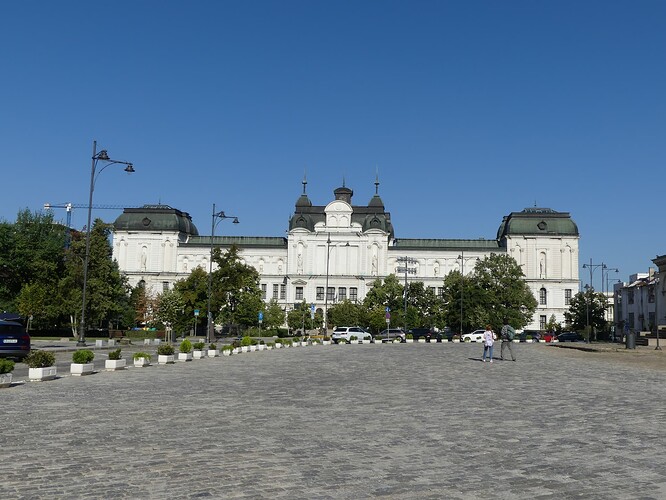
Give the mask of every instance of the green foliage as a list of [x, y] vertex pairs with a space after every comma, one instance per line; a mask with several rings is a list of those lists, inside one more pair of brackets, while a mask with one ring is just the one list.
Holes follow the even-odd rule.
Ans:
[[290, 311], [287, 315], [287, 324], [291, 330], [302, 330], [304, 331], [316, 328], [322, 325], [323, 317], [322, 313], [315, 313], [315, 318], [311, 319], [310, 305], [305, 300], [298, 305], [298, 307]]
[[121, 358], [121, 350], [119, 347], [118, 349], [111, 351], [109, 351], [108, 355], [108, 359], [111, 360], [120, 360]]
[[217, 349], [217, 345], [215, 343], [211, 343], [208, 348], [210, 350], [215, 350]]
[[179, 350], [182, 353], [190, 353], [192, 350], [192, 344], [190, 340], [189, 339], [185, 339], [180, 343]]
[[263, 322], [263, 327], [267, 330], [277, 330], [280, 326], [284, 324], [286, 315], [282, 308], [275, 299], [271, 299], [266, 308], [264, 313]]
[[[164, 343], [162, 343], [158, 345], [157, 350], [157, 354], [160, 355], [174, 355], [175, 351], [174, 346], [170, 344]], [[182, 351], [182, 347], [181, 349], [182, 353], [186, 351]]]
[[234, 346], [230, 344], [225, 344], [227, 345], [223, 345], [221, 350], [223, 351], [232, 350], [234, 349]]
[[334, 325], [340, 326], [347, 325], [367, 325], [367, 317], [366, 308], [361, 304], [354, 303], [349, 300], [344, 300], [328, 308], [329, 326]]
[[42, 368], [54, 366], [56, 361], [54, 353], [49, 351], [33, 350], [24, 358], [24, 362], [31, 368]]
[[406, 339], [413, 339], [413, 334], [409, 333], [406, 334]]
[[11, 360], [7, 359], [4, 359], [0, 358], [0, 374], [5, 374], [10, 373], [14, 370], [15, 366], [15, 362]]
[[242, 346], [247, 346], [254, 345], [255, 341], [249, 336], [243, 336], [240, 344]]
[[152, 357], [150, 354], [143, 352], [135, 352], [132, 359], [137, 360], [141, 358], [145, 358], [146, 360], [150, 361]]
[[155, 302], [156, 310], [154, 316], [154, 320], [162, 325], [169, 326], [173, 328], [179, 326], [181, 331], [185, 325], [181, 323], [183, 314], [182, 312], [185, 308], [185, 301], [181, 293], [174, 289], [170, 289], [164, 291], [158, 295]]
[[[595, 292], [594, 289], [588, 289], [584, 292], [579, 292], [571, 298], [569, 310], [564, 313], [565, 319], [568, 325], [573, 329], [577, 331], [582, 331], [586, 330], [588, 323], [588, 316], [590, 327], [596, 330], [604, 330], [606, 323], [604, 316], [607, 309], [607, 299], [604, 294]], [[591, 333], [587, 332], [588, 336]]]
[[546, 331], [550, 332], [554, 332], [558, 333], [562, 331], [562, 327], [560, 323], [556, 321], [555, 314], [551, 315], [547, 324], [546, 325]]
[[72, 356], [73, 363], [84, 364], [91, 363], [96, 355], [90, 350], [86, 349], [81, 349], [74, 352]]
[[205, 345], [205, 343], [203, 342], [196, 342], [193, 344], [193, 348], [194, 350], [198, 350], [200, 351], [204, 349]]

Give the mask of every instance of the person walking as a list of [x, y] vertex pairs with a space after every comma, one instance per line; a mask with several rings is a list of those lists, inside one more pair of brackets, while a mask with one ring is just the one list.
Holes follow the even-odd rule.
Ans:
[[487, 325], [483, 337], [484, 350], [483, 353], [483, 362], [486, 362], [486, 357], [487, 355], [491, 364], [493, 361], [493, 346], [495, 338], [495, 335], [490, 325]]
[[507, 318], [504, 318], [503, 325], [501, 332], [501, 344], [500, 359], [504, 361], [504, 355], [505, 347], [507, 347], [511, 355], [512, 361], [516, 362], [516, 358], [512, 346], [515, 335], [515, 330], [509, 323]]

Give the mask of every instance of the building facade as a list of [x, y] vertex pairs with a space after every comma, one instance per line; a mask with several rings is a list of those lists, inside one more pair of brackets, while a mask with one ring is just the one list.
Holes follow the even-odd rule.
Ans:
[[258, 269], [263, 297], [267, 302], [274, 299], [287, 310], [305, 301], [322, 312], [335, 303], [346, 299], [362, 301], [373, 281], [394, 274], [405, 281], [421, 281], [440, 295], [443, 291], [443, 277], [455, 269], [467, 275], [473, 270], [475, 261], [496, 253], [509, 253], [521, 267], [538, 304], [532, 323], [526, 329], [543, 329], [551, 316], [562, 323], [570, 300], [579, 288], [578, 228], [568, 213], [545, 208], [527, 208], [504, 217], [493, 239], [408, 239], [396, 237], [391, 217], [378, 193], [379, 183], [375, 181], [375, 194], [366, 205], [354, 205], [353, 191], [344, 185], [334, 190], [333, 199], [325, 205], [314, 205], [308, 197], [304, 180], [302, 193], [296, 201], [286, 237], [261, 237], [201, 236], [188, 213], [163, 205], [146, 205], [140, 208], [126, 208], [114, 223], [113, 246], [114, 257], [132, 286], [142, 283], [154, 293], [171, 288], [176, 281], [185, 277], [197, 266], [209, 271], [211, 246], [227, 249], [236, 244], [243, 262]]

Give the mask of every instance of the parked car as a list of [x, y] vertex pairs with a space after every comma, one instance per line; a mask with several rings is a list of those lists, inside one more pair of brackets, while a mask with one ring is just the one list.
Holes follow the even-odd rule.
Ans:
[[431, 328], [413, 328], [408, 330], [408, 333], [412, 335], [414, 341], [417, 341], [420, 337], [424, 337], [428, 340], [431, 335]]
[[483, 341], [483, 337], [485, 330], [483, 329], [478, 329], [470, 333], [464, 334], [463, 334], [461, 338], [462, 343], [463, 342], [481, 342]]
[[399, 328], [390, 328], [384, 330], [375, 336], [375, 340], [380, 340], [383, 342], [393, 342], [394, 340], [398, 340], [401, 342], [406, 342], [406, 333], [403, 329]]
[[21, 360], [27, 356], [30, 352], [31, 346], [31, 340], [29, 334], [25, 332], [23, 325], [17, 322], [0, 320], [0, 357], [13, 357]]
[[361, 327], [357, 326], [351, 327], [336, 327], [333, 332], [331, 338], [333, 342], [337, 344], [341, 341], [345, 342], [349, 342], [352, 336], [356, 336], [358, 340], [372, 340], [372, 335]]
[[577, 332], [563, 332], [558, 335], [557, 336], [557, 340], [560, 342], [564, 342], [568, 341], [573, 342], [583, 341], [584, 340], [582, 335]]

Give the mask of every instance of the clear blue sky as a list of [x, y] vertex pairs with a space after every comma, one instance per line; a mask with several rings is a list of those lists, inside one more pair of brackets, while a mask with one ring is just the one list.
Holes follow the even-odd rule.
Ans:
[[[663, 184], [666, 142], [666, 2], [655, 0], [610, 1], [193, 1], [43, 1], [2, 2], [0, 9], [1, 80], [0, 159], [4, 180], [0, 217], [13, 222], [19, 209], [40, 210], [44, 203], [87, 203], [93, 139], [114, 158], [135, 162], [136, 174], [130, 176], [111, 166], [97, 178], [94, 203], [127, 206], [161, 202], [190, 213], [201, 234], [210, 234], [212, 204], [241, 219], [241, 224], [220, 223], [216, 234], [283, 236], [307, 171], [307, 192], [314, 204], [325, 205], [344, 178], [357, 204], [366, 204], [374, 193], [375, 174], [379, 172], [380, 194], [392, 217], [397, 237], [493, 239], [504, 215], [534, 205], [570, 212], [580, 229], [580, 264], [592, 261], [620, 269], [619, 278], [646, 271], [656, 254], [666, 254]], [[73, 226], [85, 226], [85, 209], [73, 212]], [[112, 221], [120, 212], [100, 209], [93, 215]], [[594, 271], [595, 287], [600, 288], [600, 270]], [[580, 269], [584, 284], [590, 280], [588, 270]]]

